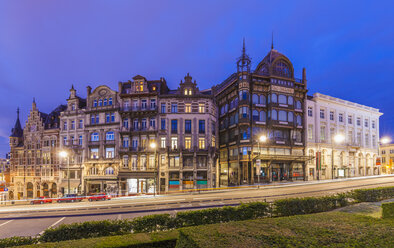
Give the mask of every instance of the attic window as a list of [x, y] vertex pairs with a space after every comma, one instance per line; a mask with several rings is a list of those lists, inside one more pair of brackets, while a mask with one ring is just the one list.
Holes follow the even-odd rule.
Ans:
[[192, 90], [190, 89], [185, 89], [184, 92], [185, 95], [192, 95]]
[[143, 82], [137, 82], [136, 85], [136, 90], [137, 92], [141, 92], [144, 91]]
[[156, 91], [156, 86], [153, 86], [152, 89], [154, 91]]

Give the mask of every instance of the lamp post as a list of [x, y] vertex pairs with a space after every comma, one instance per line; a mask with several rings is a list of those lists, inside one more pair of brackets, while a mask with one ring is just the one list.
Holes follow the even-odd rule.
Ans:
[[332, 179], [334, 179], [334, 143], [339, 144], [343, 142], [345, 138], [344, 135], [340, 134], [336, 134], [332, 139], [332, 158], [331, 156], [332, 163]]
[[[267, 140], [267, 136], [263, 135], [261, 135], [258, 140], [258, 145], [259, 155], [261, 155], [260, 142], [265, 143]], [[261, 157], [260, 160], [260, 166], [258, 176], [258, 183], [260, 183], [261, 166]]]
[[150, 147], [155, 150], [154, 157], [154, 185], [155, 183], [154, 192], [154, 198], [156, 195], [157, 179], [156, 161], [157, 150], [157, 146], [155, 142], [151, 142], [153, 143], [150, 143]]
[[68, 189], [68, 194], [70, 194], [70, 178], [69, 163], [69, 157], [67, 152], [66, 151], [62, 151], [59, 153], [60, 157], [65, 158], [67, 157], [67, 173]]
[[[385, 145], [390, 143], [391, 142], [391, 138], [386, 136], [382, 138], [381, 137], [380, 144], [381, 145]], [[389, 168], [391, 173], [391, 170], [390, 157], [389, 158], [388, 164], [390, 164], [386, 166], [386, 174], [389, 174]], [[382, 160], [383, 160], [381, 157], [381, 167], [383, 167], [383, 164]], [[380, 148], [378, 151], [379, 155], [380, 153]], [[378, 169], [378, 174], [380, 174], [380, 172]]]

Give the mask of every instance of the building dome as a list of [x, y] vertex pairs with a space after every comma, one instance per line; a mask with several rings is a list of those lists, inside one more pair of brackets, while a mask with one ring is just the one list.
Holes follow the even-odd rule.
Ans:
[[278, 76], [280, 77], [293, 78], [294, 76], [294, 72], [292, 64], [288, 58], [284, 55], [276, 50], [272, 49], [271, 49], [267, 55], [264, 58], [258, 65], [255, 70], [255, 73], [259, 74], [268, 75]]

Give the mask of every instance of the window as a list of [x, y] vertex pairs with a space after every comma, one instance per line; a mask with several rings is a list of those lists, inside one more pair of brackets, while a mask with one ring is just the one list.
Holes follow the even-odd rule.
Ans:
[[287, 121], [287, 112], [285, 111], [280, 110], [278, 114], [279, 114], [279, 121]]
[[348, 124], [352, 124], [352, 119], [353, 121], [352, 117], [353, 116], [348, 115]]
[[123, 147], [127, 148], [128, 146], [129, 148], [129, 138], [128, 137], [124, 137], [123, 140]]
[[365, 119], [364, 126], [367, 127], [369, 126], [369, 122], [368, 119]]
[[185, 120], [185, 133], [190, 134], [191, 132], [191, 120]]
[[199, 138], [199, 149], [205, 149], [205, 138]]
[[205, 111], [205, 104], [204, 103], [200, 103], [199, 106], [199, 113], [204, 113]]
[[166, 107], [166, 105], [167, 104], [163, 103], [161, 105], [161, 113], [166, 113], [166, 109], [165, 111]]
[[96, 119], [95, 123], [98, 124], [99, 124], [99, 115], [98, 114], [94, 117], [96, 117]]
[[371, 125], [374, 130], [375, 128], [375, 120], [374, 122], [373, 120]]
[[123, 121], [123, 127], [128, 128], [129, 126], [129, 119], [127, 118], [126, 117]]
[[107, 106], [107, 99], [104, 99], [103, 104], [103, 106]]
[[361, 118], [359, 117], [357, 117], [357, 121], [356, 122], [357, 126], [361, 126]]
[[133, 129], [136, 130], [138, 130], [138, 119], [134, 119], [133, 125]]
[[300, 115], [297, 115], [296, 119], [297, 125], [298, 126], [302, 126], [302, 119]]
[[365, 146], [368, 147], [369, 145], [369, 134], [365, 134]]
[[325, 118], [325, 111], [322, 109], [320, 109], [320, 118], [323, 119]]
[[386, 152], [387, 151], [383, 150], [382, 149], [381, 154], [386, 154]]
[[111, 167], [109, 167], [105, 169], [105, 174], [108, 175], [113, 175], [114, 173], [114, 169]]
[[321, 126], [320, 129], [320, 139], [321, 141], [325, 141], [326, 137], [326, 131], [325, 126]]
[[150, 127], [155, 128], [155, 124], [156, 120], [153, 118], [151, 118], [150, 121]]
[[278, 100], [279, 103], [282, 104], [287, 104], [287, 97], [284, 95], [279, 95]]
[[101, 107], [103, 102], [101, 98], [99, 101], [99, 105], [97, 105]]
[[106, 140], [110, 141], [114, 140], [114, 132], [110, 131], [112, 132], [107, 132], [106, 135]]
[[108, 102], [108, 106], [109, 104], [111, 107], [112, 103], [112, 98], [109, 98]]
[[248, 100], [249, 96], [249, 92], [246, 90], [242, 90], [239, 92], [239, 96], [241, 100]]
[[154, 110], [156, 107], [156, 99], [150, 99], [150, 106], [151, 110]]
[[259, 98], [257, 94], [253, 94], [252, 99], [253, 104], [258, 104], [259, 102]]
[[302, 106], [301, 101], [296, 101], [296, 105], [295, 108], [301, 110], [302, 108]]
[[249, 108], [247, 107], [242, 107], [239, 109], [240, 113], [240, 118], [249, 118]]
[[141, 102], [141, 109], [145, 110], [146, 108], [147, 110], [147, 100], [145, 99], [144, 98]]
[[98, 150], [100, 149], [96, 148], [91, 148], [90, 151], [90, 158], [93, 159], [97, 159], [99, 158], [98, 154]]
[[330, 120], [333, 121], [334, 121], [334, 111], [330, 111]]
[[79, 145], [83, 145], [83, 137], [81, 134], [79, 137], [79, 144], [78, 142]]
[[133, 100], [133, 103], [132, 110], [137, 111], [138, 109], [138, 100]]
[[67, 137], [65, 135], [63, 138], [63, 145], [67, 145]]
[[288, 112], [288, 122], [293, 122], [294, 121], [294, 117], [293, 112]]
[[191, 104], [185, 104], [185, 112], [187, 113], [191, 113]]
[[178, 124], [177, 120], [171, 120], [171, 133], [173, 134], [177, 134], [177, 122]]
[[166, 128], [166, 123], [165, 119], [161, 119], [161, 130], [165, 130]]
[[176, 137], [171, 137], [171, 148], [174, 149], [172, 150], [177, 149], [178, 145], [178, 138]]
[[74, 130], [75, 128], [75, 121], [71, 121], [71, 130]]
[[273, 73], [276, 75], [287, 77], [291, 77], [291, 72], [288, 65], [282, 60], [279, 60], [275, 65], [273, 69]]
[[144, 86], [143, 82], [138, 82], [134, 83], [136, 84], [136, 90], [137, 92], [141, 92], [144, 91]]
[[311, 117], [313, 116], [313, 111], [312, 107], [308, 107], [308, 116]]
[[67, 130], [67, 121], [65, 121], [63, 126], [63, 130]]
[[376, 136], [374, 135], [372, 135], [372, 145], [375, 149], [377, 145], [376, 142]]
[[277, 103], [277, 95], [276, 94], [272, 94], [271, 99], [273, 103]]
[[83, 128], [83, 120], [81, 120], [83, 119], [79, 120], [79, 124], [78, 128], [81, 129]]
[[111, 116], [111, 122], [115, 122], [115, 113], [112, 113]]
[[185, 149], [191, 149], [191, 137], [185, 137]]
[[308, 127], [308, 139], [311, 140], [313, 139], [313, 125], [309, 124]]
[[161, 137], [161, 148], [165, 148], [166, 146], [166, 138], [165, 137]]
[[107, 147], [106, 149], [105, 147], [106, 158], [114, 158], [114, 149], [116, 148], [112, 147]]
[[91, 141], [99, 141], [99, 134], [97, 133], [92, 133], [91, 136]]
[[343, 122], [343, 114], [341, 113], [339, 113], [339, 119], [338, 117], [339, 121], [339, 122]]
[[[259, 103], [263, 105], [266, 105], [266, 97], [264, 95], [260, 95], [259, 99], [260, 97], [260, 99]], [[293, 104], [292, 102], [291, 104]]]
[[106, 115], [106, 123], [109, 123], [110, 121], [110, 115], [108, 112]]
[[171, 104], [171, 113], [177, 113], [177, 104]]
[[97, 107], [97, 100], [94, 100], [93, 105], [93, 107]]
[[257, 110], [253, 110], [252, 114], [253, 118], [253, 121], [259, 121], [259, 112]]
[[199, 132], [200, 134], [204, 134], [205, 132], [205, 120], [199, 120]]
[[147, 126], [147, 121], [145, 118], [141, 120], [141, 128], [142, 130], [146, 130]]

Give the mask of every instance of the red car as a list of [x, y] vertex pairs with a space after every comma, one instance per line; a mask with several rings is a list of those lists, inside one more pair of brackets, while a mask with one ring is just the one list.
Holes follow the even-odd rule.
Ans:
[[77, 202], [77, 201], [81, 202], [84, 198], [81, 196], [79, 196], [75, 194], [68, 194], [62, 197], [57, 199], [58, 204], [59, 203], [66, 202]]
[[111, 196], [108, 194], [102, 193], [98, 193], [96, 194], [92, 194], [92, 195], [88, 197], [88, 199], [91, 203], [93, 201], [97, 201], [101, 200], [103, 201], [107, 200], [111, 200]]
[[35, 204], [41, 204], [48, 203], [52, 203], [52, 199], [45, 197], [38, 197], [40, 198], [35, 199], [30, 202], [30, 204], [34, 205]]

